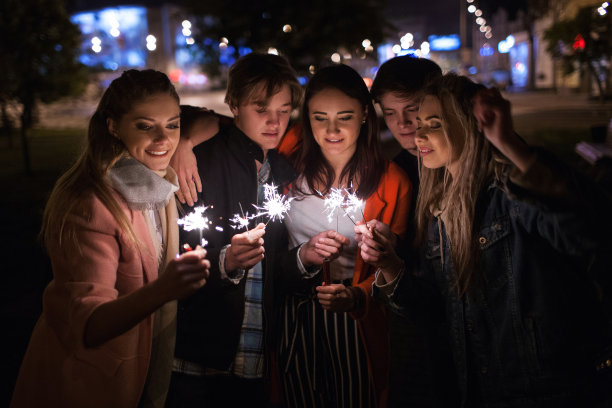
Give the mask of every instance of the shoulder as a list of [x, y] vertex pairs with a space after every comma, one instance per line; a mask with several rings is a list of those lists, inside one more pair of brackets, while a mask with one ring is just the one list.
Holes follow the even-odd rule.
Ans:
[[411, 191], [412, 187], [412, 183], [406, 172], [395, 163], [389, 161], [385, 161], [385, 171], [384, 171], [379, 184], [379, 192], [381, 189], [386, 190], [390, 189], [394, 190]]
[[[117, 220], [103, 200], [96, 193], [91, 193], [75, 211], [69, 216], [69, 220], [77, 226], [81, 228], [115, 234], [119, 229]], [[129, 220], [133, 222], [134, 213], [128, 209], [126, 202], [120, 194], [114, 190], [110, 188], [110, 195]]]

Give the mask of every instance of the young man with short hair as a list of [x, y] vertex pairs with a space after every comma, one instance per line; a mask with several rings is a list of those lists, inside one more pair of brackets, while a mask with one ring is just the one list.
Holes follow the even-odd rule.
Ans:
[[[198, 200], [200, 205], [210, 206], [205, 214], [212, 225], [204, 232], [211, 266], [207, 287], [179, 303], [174, 369], [166, 407], [226, 406], [247, 405], [251, 407], [267, 406], [270, 367], [268, 359], [275, 340], [273, 330], [275, 324], [274, 269], [268, 260], [274, 258], [277, 251], [287, 251], [286, 228], [279, 222], [269, 222], [264, 216], [252, 222], [248, 229], [234, 229], [230, 223], [232, 216], [258, 212], [253, 206], [261, 206], [264, 199], [264, 184], [285, 185], [293, 179], [294, 171], [285, 159], [274, 151], [286, 130], [292, 110], [300, 104], [302, 91], [293, 70], [284, 58], [274, 55], [253, 53], [240, 58], [230, 69], [225, 100], [234, 115], [233, 124], [218, 124], [219, 133], [202, 143], [193, 139], [186, 147], [193, 147], [199, 175], [204, 184]], [[181, 242], [196, 246], [200, 234], [181, 231]], [[186, 109], [187, 116], [195, 112]]]

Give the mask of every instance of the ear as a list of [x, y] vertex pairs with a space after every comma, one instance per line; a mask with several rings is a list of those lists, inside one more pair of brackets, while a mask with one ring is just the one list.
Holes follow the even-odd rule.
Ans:
[[235, 105], [231, 104], [229, 106], [230, 110], [234, 117], [238, 116], [238, 109]]
[[118, 139], [120, 139], [118, 134], [117, 129], [116, 123], [113, 119], [109, 118], [107, 118], [106, 123], [107, 121], [107, 126], [109, 133], [113, 136]]

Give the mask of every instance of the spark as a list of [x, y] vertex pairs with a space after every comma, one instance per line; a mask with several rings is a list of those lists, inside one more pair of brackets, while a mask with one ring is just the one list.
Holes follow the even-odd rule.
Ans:
[[202, 235], [203, 230], [209, 228], [209, 221], [208, 217], [205, 217], [204, 214], [209, 207], [207, 206], [199, 206], [194, 208], [193, 212], [189, 213], [185, 217], [178, 219], [177, 223], [182, 226], [185, 231], [191, 231], [197, 229], [199, 232], [200, 243], [203, 248], [207, 245], [208, 241], [203, 238]]
[[294, 198], [288, 198], [284, 195], [278, 194], [277, 187], [273, 184], [264, 184], [264, 201], [262, 207], [253, 205], [260, 211], [253, 217], [268, 216], [269, 218], [267, 223], [276, 219], [282, 221], [290, 208], [290, 203]]
[[229, 221], [232, 228], [237, 229], [245, 228], [247, 231], [248, 229], [250, 218], [248, 212], [244, 216], [239, 214], [234, 214], [234, 215]]
[[[328, 222], [332, 222], [335, 214], [337, 221], [339, 210], [342, 209], [345, 215], [355, 224], [354, 217], [350, 215], [360, 211], [363, 213], [362, 209], [363, 207], [363, 201], [357, 197], [356, 193], [352, 192], [345, 188], [340, 189], [336, 188], [331, 188], [327, 196], [324, 200], [325, 211], [327, 214]], [[317, 191], [320, 196], [322, 196], [321, 192]]]

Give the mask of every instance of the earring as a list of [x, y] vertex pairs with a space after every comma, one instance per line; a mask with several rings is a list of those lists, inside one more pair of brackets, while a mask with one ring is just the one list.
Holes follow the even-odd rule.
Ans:
[[366, 118], [363, 118], [362, 123], [360, 124], [364, 125], [366, 122]]

